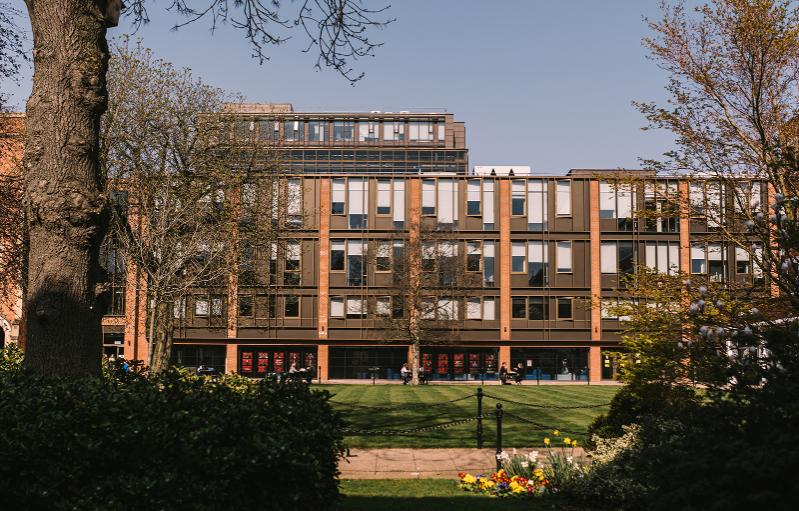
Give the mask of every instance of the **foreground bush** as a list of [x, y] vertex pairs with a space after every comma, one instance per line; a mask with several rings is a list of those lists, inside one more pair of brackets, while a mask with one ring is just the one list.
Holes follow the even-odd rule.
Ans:
[[249, 509], [272, 510], [329, 509], [337, 499], [337, 459], [343, 453], [338, 418], [328, 404], [327, 392], [311, 392], [306, 386], [268, 382], [250, 383], [238, 378], [209, 382], [174, 370], [154, 379], [130, 372], [100, 379], [54, 380], [13, 371], [0, 373], [0, 509], [151, 509], [176, 510]]

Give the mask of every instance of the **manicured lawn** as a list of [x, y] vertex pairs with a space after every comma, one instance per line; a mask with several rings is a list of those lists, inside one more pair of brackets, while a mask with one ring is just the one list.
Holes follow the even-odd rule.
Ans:
[[461, 510], [498, 511], [538, 511], [556, 509], [563, 511], [571, 509], [561, 502], [550, 498], [532, 499], [500, 499], [468, 493], [456, 487], [456, 481], [428, 479], [407, 479], [403, 480], [345, 480], [341, 482], [342, 498], [338, 511], [450, 511]]
[[[399, 385], [323, 385], [314, 387], [332, 392], [334, 406], [344, 414], [348, 427], [358, 431], [345, 433], [348, 447], [405, 447], [422, 448], [445, 447], [476, 447], [476, 421], [471, 421], [441, 429], [413, 432], [396, 432], [419, 427], [444, 424], [460, 419], [476, 417], [476, 386], [456, 385], [430, 385], [414, 387]], [[526, 386], [487, 386], [483, 388], [486, 396], [483, 401], [484, 427], [484, 447], [495, 446], [496, 433], [494, 412], [497, 402], [492, 396], [524, 404], [502, 402], [505, 413], [503, 424], [503, 447], [542, 447], [544, 436], [550, 436], [551, 430], [558, 429], [582, 443], [586, 440], [586, 427], [598, 415], [607, 411], [607, 406], [572, 409], [555, 407], [607, 404], [619, 388], [614, 386], [530, 385]], [[467, 398], [456, 402], [449, 402], [461, 398]], [[359, 433], [368, 430], [373, 434]]]

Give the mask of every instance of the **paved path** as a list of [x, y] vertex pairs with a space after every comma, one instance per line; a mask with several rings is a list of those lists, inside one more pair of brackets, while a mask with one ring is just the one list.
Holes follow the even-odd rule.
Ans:
[[[342, 479], [421, 479], [425, 478], [446, 479], [453, 479], [457, 477], [458, 472], [465, 471], [474, 474], [487, 474], [495, 469], [495, 449], [457, 448], [435, 449], [390, 448], [392, 449], [351, 449], [349, 458], [338, 463]], [[528, 453], [533, 450], [538, 450], [543, 457], [546, 450], [542, 448], [517, 449], [521, 453]], [[581, 448], [576, 448], [574, 455], [580, 457], [583, 453]]]

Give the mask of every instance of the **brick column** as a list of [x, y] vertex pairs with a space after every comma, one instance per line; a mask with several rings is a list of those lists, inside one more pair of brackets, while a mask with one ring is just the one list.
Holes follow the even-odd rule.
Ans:
[[679, 242], [680, 262], [679, 264], [680, 272], [687, 275], [690, 274], [690, 190], [688, 181], [682, 179], [679, 183]]
[[510, 180], [499, 180], [499, 215], [500, 235], [499, 252], [500, 262], [499, 266], [500, 280], [500, 340], [506, 341], [511, 339], [511, 256], [510, 211], [511, 195]]
[[[238, 222], [234, 221], [231, 226], [231, 243], [230, 247], [231, 269], [228, 279], [227, 312], [227, 335], [228, 339], [233, 339], [237, 338], [238, 302], [238, 251], [239, 231]], [[240, 218], [241, 214], [240, 193], [240, 189], [232, 190], [230, 205], [233, 211], [233, 218]]]
[[329, 345], [320, 343], [318, 346], [317, 358], [318, 376], [323, 381], [328, 381], [329, 377], [329, 368], [330, 364], [329, 357]]
[[510, 213], [511, 195], [511, 180], [504, 179], [499, 181], [499, 215], [500, 237], [499, 249], [500, 297], [500, 341], [504, 341], [499, 350], [498, 370], [504, 361], [509, 371], [511, 367], [510, 346], [507, 342], [511, 340], [511, 230], [510, 225], [511, 217]]
[[592, 344], [589, 348], [589, 375], [590, 381], [601, 381], [601, 349], [598, 343], [602, 340], [601, 306], [602, 287], [600, 254], [601, 250], [599, 202], [599, 181], [594, 179], [589, 182], [589, 220], [590, 242], [590, 275], [591, 297], [591, 338]]
[[[406, 180], [408, 197], [408, 231], [408, 243], [405, 249], [408, 256], [408, 273], [409, 282], [407, 302], [411, 304], [416, 304], [418, 299], [417, 294], [420, 276], [421, 232], [421, 180], [416, 178]], [[415, 329], [417, 312], [416, 305], [408, 306], [409, 323]], [[412, 353], [409, 346], [409, 361], [412, 369]], [[421, 367], [421, 359], [419, 362]]]
[[328, 339], [329, 315], [329, 280], [330, 250], [330, 213], [331, 201], [330, 178], [321, 178], [320, 183], [319, 222], [319, 258], [318, 265], [319, 269], [318, 284], [317, 337], [321, 340]]
[[238, 346], [239, 345], [234, 343], [230, 343], [226, 345], [226, 367], [225, 372], [229, 374], [237, 372]]
[[[124, 351], [126, 359], [141, 360], [147, 363], [149, 359], [149, 344], [147, 336], [147, 277], [129, 256], [126, 261], [125, 316]], [[146, 227], [135, 207], [130, 207], [128, 219], [130, 225], [140, 232]]]

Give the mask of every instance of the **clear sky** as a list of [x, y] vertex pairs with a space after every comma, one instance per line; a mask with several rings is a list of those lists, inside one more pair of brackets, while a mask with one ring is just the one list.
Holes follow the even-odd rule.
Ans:
[[[646, 122], [631, 104], [632, 100], [664, 102], [666, 77], [647, 57], [640, 40], [649, 32], [641, 17], [658, 15], [657, 0], [394, 0], [389, 14], [398, 20], [371, 38], [385, 43], [373, 57], [355, 64], [367, 74], [354, 87], [331, 70], [314, 71], [315, 57], [301, 52], [305, 40], [299, 31], [287, 45], [271, 49], [272, 60], [259, 67], [240, 32], [224, 26], [211, 35], [207, 20], [174, 32], [169, 29], [179, 18], [160, 9], [168, 0], [148, 3], [152, 22], [137, 33], [157, 55], [194, 70], [209, 83], [243, 95], [251, 102], [292, 102], [297, 110], [398, 110], [429, 107], [445, 108], [466, 124], [471, 165], [531, 165], [535, 172], [560, 173], [572, 168], [610, 168], [639, 166], [639, 158], [655, 158], [672, 147], [673, 137], [666, 132], [640, 131]], [[3, 85], [21, 109], [30, 88], [29, 70], [18, 87]], [[119, 27], [108, 31], [111, 36], [131, 31], [125, 22]], [[285, 2], [286, 13], [297, 8], [297, 2]], [[385, 0], [364, 0], [367, 5], [385, 5]], [[22, 8], [22, 0], [11, 1]]]

